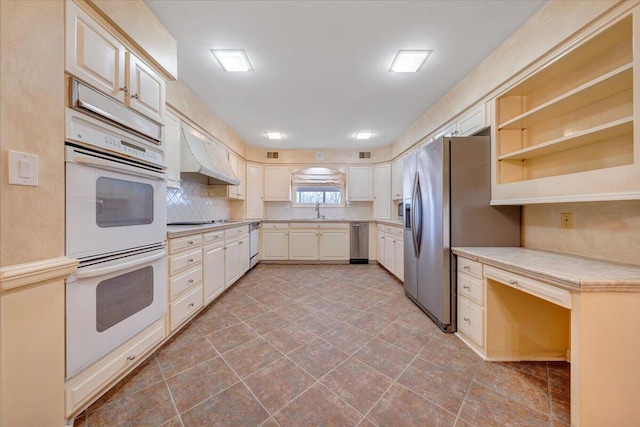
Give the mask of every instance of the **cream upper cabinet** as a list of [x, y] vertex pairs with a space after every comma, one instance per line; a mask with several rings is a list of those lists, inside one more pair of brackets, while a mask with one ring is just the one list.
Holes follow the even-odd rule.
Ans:
[[373, 201], [374, 194], [373, 191], [373, 167], [369, 166], [351, 166], [349, 168], [347, 190], [348, 201]]
[[318, 236], [319, 232], [317, 227], [315, 228], [291, 228], [289, 231], [289, 260], [318, 260]]
[[288, 168], [287, 166], [264, 166], [264, 201], [290, 201], [290, 180]]
[[319, 232], [318, 249], [318, 260], [348, 260], [350, 255], [350, 245], [349, 224], [321, 224]]
[[139, 112], [159, 123], [164, 123], [165, 107], [165, 83], [164, 79], [133, 54], [128, 53], [129, 73], [129, 84], [128, 88], [129, 106]]
[[203, 247], [203, 271], [204, 293], [204, 302], [206, 306], [224, 291], [225, 287], [225, 256], [224, 243], [222, 240]]
[[633, 199], [640, 198], [640, 143], [634, 123], [640, 117], [637, 78], [640, 62], [640, 53], [633, 48], [640, 43], [640, 12], [636, 11], [584, 34], [571, 48], [561, 47], [541, 62], [523, 79], [498, 96], [493, 105], [492, 150], [495, 157], [492, 163], [492, 204], [522, 204], [533, 203]]
[[266, 223], [268, 224], [262, 224], [262, 243], [261, 258], [264, 260], [288, 260], [289, 253], [288, 228], [288, 224], [279, 224], [281, 223], [272, 224]]
[[484, 102], [473, 108], [456, 122], [457, 130], [456, 136], [470, 136], [487, 127], [486, 107]]
[[393, 162], [391, 166], [391, 192], [392, 200], [403, 200], [403, 181], [404, 177], [403, 172], [404, 157], [403, 157]]
[[167, 111], [165, 115], [164, 137], [165, 159], [167, 166], [166, 174], [167, 180], [167, 187], [176, 188], [180, 188], [181, 179], [180, 170], [180, 119], [173, 114]]
[[247, 164], [246, 183], [246, 219], [261, 219], [263, 216], [264, 207], [263, 200], [263, 167], [257, 164], [249, 163]]
[[379, 219], [389, 219], [391, 210], [391, 193], [390, 184], [391, 186], [390, 177], [391, 169], [390, 164], [383, 164], [375, 167], [374, 178], [375, 182], [374, 189], [374, 218]]
[[244, 200], [246, 193], [246, 183], [247, 179], [246, 174], [246, 163], [241, 159], [235, 155], [229, 152], [229, 163], [233, 172], [240, 181], [240, 184], [236, 186], [227, 186], [227, 193], [228, 198]]
[[65, 70], [94, 87], [125, 104], [125, 55], [126, 47], [121, 43], [88, 14], [72, 1], [66, 1], [65, 6]]
[[69, 0], [65, 2], [65, 70], [94, 88], [110, 96], [157, 122], [163, 124], [165, 112], [165, 82], [163, 78], [136, 56], [110, 32], [73, 1]]

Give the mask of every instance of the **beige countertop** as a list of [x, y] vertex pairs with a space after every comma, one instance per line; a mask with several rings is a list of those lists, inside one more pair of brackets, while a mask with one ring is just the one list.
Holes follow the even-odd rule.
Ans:
[[233, 221], [234, 220], [228, 222], [198, 225], [167, 225], [167, 234], [168, 238], [172, 238], [207, 232], [227, 229], [252, 223], [259, 222], [258, 220], [239, 220]]
[[591, 291], [640, 292], [640, 265], [623, 264], [559, 253], [515, 247], [454, 247], [453, 253], [488, 265], [538, 280], [560, 287], [574, 291]]

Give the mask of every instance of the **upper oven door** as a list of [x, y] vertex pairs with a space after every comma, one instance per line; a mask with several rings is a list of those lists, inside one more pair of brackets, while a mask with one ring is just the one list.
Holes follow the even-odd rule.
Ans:
[[166, 184], [163, 173], [156, 172], [107, 155], [67, 145], [66, 150], [66, 255], [75, 258], [89, 258], [163, 242], [166, 237]]

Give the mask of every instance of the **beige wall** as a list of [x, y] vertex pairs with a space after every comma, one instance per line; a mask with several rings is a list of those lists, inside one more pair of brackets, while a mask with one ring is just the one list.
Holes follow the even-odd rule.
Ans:
[[[0, 267], [60, 256], [64, 254], [64, 88], [63, 82], [64, 50], [63, 2], [59, 1], [25, 1], [0, 1], [0, 137], [1, 163], [3, 172], [0, 177]], [[39, 155], [39, 187], [8, 185], [7, 167], [9, 149]]]
[[[630, 201], [546, 204], [525, 206], [523, 210], [522, 228], [523, 246], [531, 248], [557, 251], [627, 263], [640, 264], [640, 200]], [[574, 229], [560, 229], [560, 214], [567, 212], [573, 213]]]

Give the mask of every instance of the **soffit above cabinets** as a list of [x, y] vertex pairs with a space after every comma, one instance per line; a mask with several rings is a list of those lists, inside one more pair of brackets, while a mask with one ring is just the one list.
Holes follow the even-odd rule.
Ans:
[[[390, 144], [429, 108], [541, 8], [545, 1], [474, 0], [444, 1], [326, 1], [304, 2], [260, 1], [161, 1], [145, 0], [146, 4], [178, 42], [178, 61], [180, 80], [249, 145], [271, 149], [310, 149], [333, 148], [369, 149]], [[211, 49], [243, 49], [250, 59], [254, 71], [239, 73], [225, 73], [211, 53]], [[418, 73], [393, 73], [388, 71], [398, 50], [432, 49], [433, 51]], [[274, 128], [287, 136], [280, 140], [268, 140], [264, 134]], [[361, 130], [370, 130], [376, 134], [369, 140], [357, 140], [353, 135]]]

